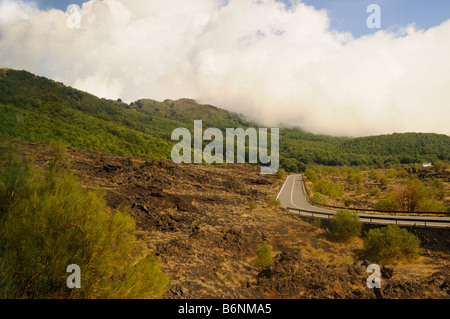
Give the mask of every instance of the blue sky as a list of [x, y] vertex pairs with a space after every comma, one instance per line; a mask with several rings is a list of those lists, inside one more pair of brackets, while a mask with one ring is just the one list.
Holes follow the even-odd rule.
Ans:
[[440, 24], [450, 18], [450, 1], [446, 0], [434, 0], [430, 1], [424, 0], [328, 0], [304, 0], [305, 3], [312, 5], [319, 9], [324, 9], [328, 10], [332, 27], [340, 31], [350, 31], [356, 37], [378, 31], [375, 29], [368, 29], [366, 25], [366, 20], [370, 13], [366, 13], [367, 6], [373, 3], [378, 4], [381, 8], [382, 29], [399, 26], [405, 26], [411, 23], [415, 23], [420, 29], [426, 29]]
[[[376, 3], [381, 7], [382, 12], [382, 29], [388, 29], [392, 27], [405, 26], [411, 23], [415, 23], [420, 29], [426, 29], [440, 24], [450, 18], [450, 0], [434, 0], [430, 1], [424, 0], [302, 0], [307, 4], [312, 5], [318, 9], [326, 9], [330, 16], [332, 28], [341, 31], [348, 31], [352, 33], [354, 37], [358, 37], [375, 32], [378, 29], [369, 29], [366, 25], [366, 19], [370, 14], [365, 11], [369, 4]], [[69, 4], [81, 4], [87, 1], [77, 0], [24, 0], [30, 2], [36, 2], [41, 9], [55, 8], [65, 10]], [[287, 3], [290, 0], [278, 0]]]

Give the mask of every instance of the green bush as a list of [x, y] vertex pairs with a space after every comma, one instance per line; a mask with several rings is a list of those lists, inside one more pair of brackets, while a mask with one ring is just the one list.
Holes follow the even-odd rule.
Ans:
[[397, 211], [401, 210], [401, 208], [398, 204], [396, 200], [391, 198], [384, 198], [386, 199], [381, 199], [374, 204], [373, 208], [374, 210], [389, 211]]
[[280, 200], [279, 200], [274, 197], [270, 197], [267, 203], [269, 208], [270, 207], [276, 208], [280, 206], [281, 204]]
[[380, 175], [378, 171], [373, 169], [372, 169], [369, 174], [370, 179], [377, 181], [380, 179]]
[[389, 179], [394, 178], [397, 176], [397, 172], [393, 169], [388, 169], [385, 173], [385, 178]]
[[359, 236], [361, 233], [361, 223], [358, 214], [355, 212], [351, 212], [347, 210], [341, 210], [335, 214], [330, 223], [330, 229], [331, 233], [336, 240], [345, 242], [354, 236]]
[[319, 193], [315, 193], [310, 199], [311, 202], [316, 203], [322, 203], [324, 202], [324, 198]]
[[440, 170], [444, 170], [449, 168], [450, 167], [449, 163], [447, 163], [440, 161], [436, 161], [433, 166], [434, 166], [434, 169], [438, 171]]
[[348, 173], [348, 181], [351, 183], [358, 183], [356, 184], [362, 183], [366, 180], [365, 179], [364, 175], [360, 172], [358, 172], [353, 170]]
[[260, 268], [265, 268], [269, 266], [273, 262], [272, 257], [272, 251], [270, 245], [266, 242], [265, 241], [261, 247], [257, 249], [256, 253], [257, 257], [254, 261], [255, 265]]
[[[0, 297], [5, 298], [152, 298], [160, 298], [167, 288], [168, 278], [163, 274], [158, 258], [147, 250], [146, 244], [135, 236], [136, 226], [133, 218], [125, 212], [109, 212], [103, 194], [98, 190], [87, 190], [82, 187], [75, 176], [70, 172], [58, 169], [58, 165], [52, 165], [45, 171], [34, 170], [27, 162], [8, 152], [0, 168], [0, 196], [2, 200], [0, 228]], [[81, 267], [81, 289], [68, 289], [66, 283], [68, 275], [66, 267], [75, 263]]]
[[400, 261], [406, 258], [416, 258], [421, 254], [420, 241], [416, 236], [401, 228], [396, 225], [389, 225], [389, 226], [377, 229], [371, 229], [368, 233], [364, 240], [364, 248], [366, 256], [372, 261], [383, 264]]
[[356, 188], [355, 191], [356, 195], [361, 195], [367, 192], [367, 190], [363, 184], [361, 183], [359, 183]]
[[396, 174], [397, 177], [400, 178], [404, 178], [408, 177], [408, 174], [406, 170], [402, 168], [403, 169], [399, 169]]
[[374, 187], [370, 189], [369, 194], [371, 196], [376, 196], [380, 193], [380, 189], [378, 187]]
[[434, 196], [437, 199], [441, 200], [445, 198], [446, 194], [446, 190], [445, 186], [442, 181], [438, 179], [434, 179], [431, 183], [431, 186], [433, 190]]
[[419, 211], [428, 212], [445, 212], [448, 210], [447, 206], [443, 203], [435, 199], [424, 199], [426, 200], [422, 200], [420, 204], [418, 209]]
[[314, 184], [314, 188], [316, 192], [336, 198], [342, 197], [345, 194], [343, 186], [339, 183], [334, 183], [330, 181], [323, 179], [319, 179], [321, 180], [317, 180]]
[[278, 179], [283, 180], [287, 179], [286, 178], [286, 171], [284, 169], [280, 169], [277, 171], [277, 175]]
[[316, 172], [309, 168], [308, 167], [305, 171], [305, 175], [310, 181], [314, 183], [315, 182], [318, 180], [318, 176], [317, 176]]
[[249, 203], [249, 207], [252, 211], [253, 210], [257, 208], [257, 206], [256, 202], [252, 201], [250, 202]]
[[344, 201], [344, 206], [347, 207], [351, 206], [352, 205], [352, 201], [348, 199]]

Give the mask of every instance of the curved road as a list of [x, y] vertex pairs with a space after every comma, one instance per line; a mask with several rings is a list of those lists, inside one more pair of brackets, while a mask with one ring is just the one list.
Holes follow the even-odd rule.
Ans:
[[[311, 205], [308, 201], [305, 192], [302, 175], [290, 175], [287, 178], [277, 197], [280, 201], [281, 207], [286, 209], [290, 208], [304, 211], [290, 210], [301, 215], [317, 217], [318, 218], [330, 218], [330, 215], [336, 214], [336, 211], [331, 210]], [[450, 227], [450, 217], [401, 216], [370, 214], [359, 214], [361, 222], [367, 222], [383, 224], [416, 225], [439, 227]], [[412, 218], [415, 220], [413, 221], [407, 221]]]

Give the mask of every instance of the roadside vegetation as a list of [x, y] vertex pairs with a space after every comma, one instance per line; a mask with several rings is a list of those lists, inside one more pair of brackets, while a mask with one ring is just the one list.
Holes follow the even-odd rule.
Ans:
[[341, 210], [334, 215], [330, 223], [330, 231], [335, 240], [343, 242], [347, 242], [353, 237], [357, 237], [361, 235], [361, 223], [359, 217], [357, 213], [346, 210]]
[[279, 199], [275, 199], [277, 198], [273, 196], [268, 199], [267, 204], [269, 208], [276, 208], [280, 207], [281, 203]]
[[390, 211], [423, 212], [450, 212], [450, 165], [443, 162], [437, 162], [433, 167], [424, 169], [417, 165], [398, 165], [388, 169], [381, 169], [366, 167], [330, 167], [318, 165], [309, 165], [305, 171], [306, 187], [311, 201], [316, 203], [341, 207], [351, 207]]
[[284, 181], [286, 179], [287, 175], [285, 170], [283, 169], [279, 169], [277, 172], [277, 176], [279, 179]]
[[[355, 238], [359, 237], [363, 239], [363, 255], [371, 261], [384, 265], [398, 263], [407, 260], [411, 261], [418, 258], [423, 252], [420, 241], [417, 237], [405, 229], [395, 225], [384, 226], [379, 228], [370, 229], [366, 234], [362, 234], [362, 224], [357, 213], [346, 210], [341, 210], [334, 215], [329, 224], [328, 229], [329, 233], [334, 241], [344, 243], [348, 242]], [[324, 228], [323, 224], [319, 222], [315, 227]]]

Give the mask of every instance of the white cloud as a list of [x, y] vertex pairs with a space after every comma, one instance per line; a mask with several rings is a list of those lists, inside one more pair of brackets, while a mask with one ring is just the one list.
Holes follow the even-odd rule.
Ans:
[[81, 29], [70, 29], [65, 25], [69, 14], [59, 10], [39, 11], [36, 6], [18, 1], [0, 0], [0, 66], [28, 70], [106, 98], [120, 98], [129, 102], [142, 98], [159, 99], [188, 97], [246, 115], [266, 125], [290, 124], [300, 126], [311, 132], [341, 135], [364, 135], [412, 131], [450, 134], [448, 122], [450, 115], [450, 20], [425, 32], [410, 25], [400, 32], [379, 31], [373, 35], [354, 40], [350, 34], [330, 31], [328, 14], [298, 2], [290, 10], [274, 0], [231, 0], [227, 2], [220, 0], [118, 0], [90, 1], [84, 4], [81, 11]]

